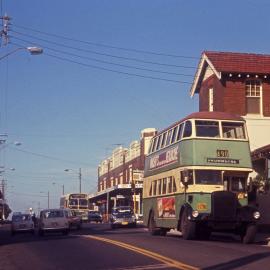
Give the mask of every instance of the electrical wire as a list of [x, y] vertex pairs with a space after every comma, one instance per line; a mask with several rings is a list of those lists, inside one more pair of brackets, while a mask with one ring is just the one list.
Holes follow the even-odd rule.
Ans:
[[[190, 77], [194, 77], [194, 75], [189, 74], [177, 73], [159, 70], [150, 69], [146, 68], [133, 66], [129, 65], [120, 64], [94, 58], [85, 56], [83, 56], [65, 51], [56, 49], [39, 44], [36, 45], [38, 45], [44, 49], [46, 49], [54, 52], [63, 54], [75, 57], [89, 60], [94, 61], [100, 63], [106, 64], [123, 67], [126, 68], [134, 69], [144, 71], [148, 71], [152, 72], [165, 74], [170, 75], [183, 76]], [[20, 41], [27, 42], [26, 40], [21, 39], [14, 36], [10, 36], [13, 38]], [[9, 43], [16, 45], [15, 43], [11, 42]]]
[[77, 164], [83, 164], [87, 166], [90, 166], [90, 164], [83, 162], [79, 162], [68, 160], [63, 159], [59, 158], [46, 155], [42, 154], [29, 151], [21, 149], [19, 149], [15, 147], [9, 146], [10, 149], [21, 152], [32, 155], [47, 159], [59, 161], [68, 163]]
[[[196, 67], [194, 66], [177, 65], [173, 64], [163, 63], [151, 61], [144, 60], [142, 59], [127, 57], [115, 55], [104, 53], [99, 52], [91, 50], [85, 49], [80, 48], [71, 46], [65, 44], [52, 41], [41, 38], [36, 37], [28, 34], [22, 33], [12, 30], [10, 31], [13, 33], [14, 33], [28, 37], [37, 40], [56, 45], [57, 46], [58, 46], [79, 51], [90, 53], [103, 56], [125, 60], [133, 61], [150, 64], [162, 66], [173, 67], [177, 68], [196, 69]], [[24, 41], [27, 42], [31, 42], [29, 41]]]
[[152, 55], [170, 57], [175, 58], [194, 59], [199, 59], [199, 57], [189, 56], [178, 55], [165, 53], [142, 50], [130, 48], [121, 47], [109, 45], [106, 44], [93, 42], [89, 41], [85, 41], [60, 35], [50, 33], [31, 28], [24, 26], [20, 26], [16, 24], [12, 24], [12, 26], [13, 26], [26, 30], [49, 36], [76, 42], [84, 44], [92, 45], [94, 46], [108, 48], [126, 51], [138, 53], [148, 54]]

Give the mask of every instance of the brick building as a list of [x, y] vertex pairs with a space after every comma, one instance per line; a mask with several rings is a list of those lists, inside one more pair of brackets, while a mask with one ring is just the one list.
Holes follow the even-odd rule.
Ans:
[[111, 156], [102, 161], [98, 167], [98, 192], [89, 196], [89, 202], [92, 204], [97, 205], [104, 214], [109, 214], [112, 207], [123, 205], [129, 205], [133, 207], [136, 214], [142, 214], [142, 185], [145, 156], [147, 153], [151, 139], [156, 133], [156, 129], [152, 128], [148, 128], [141, 131], [141, 137], [139, 141], [133, 141], [127, 149], [121, 146], [113, 150]]
[[[253, 167], [257, 174], [257, 177], [261, 179], [266, 183], [270, 178], [270, 77], [270, 55], [243, 53], [219, 52], [205, 51], [202, 54], [192, 86], [190, 90], [190, 94], [193, 98], [194, 94], [199, 94], [199, 111], [217, 111], [228, 112], [240, 115], [246, 120], [252, 154]], [[266, 193], [258, 197], [263, 212], [269, 212], [270, 194]], [[270, 215], [263, 216], [262, 223], [270, 223]]]
[[214, 52], [205, 51], [202, 54], [190, 92], [191, 96], [199, 94], [199, 111], [220, 111], [234, 113], [240, 115], [246, 119], [250, 141], [251, 150], [261, 147], [269, 143], [270, 119], [270, 55], [242, 53]]

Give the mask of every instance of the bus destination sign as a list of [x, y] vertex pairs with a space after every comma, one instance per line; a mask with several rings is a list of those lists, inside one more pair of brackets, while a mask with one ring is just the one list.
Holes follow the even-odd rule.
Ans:
[[227, 164], [239, 164], [239, 159], [233, 159], [228, 157], [230, 157], [229, 152], [228, 150], [221, 149], [217, 149], [216, 152], [216, 158], [207, 158], [207, 162], [210, 163]]

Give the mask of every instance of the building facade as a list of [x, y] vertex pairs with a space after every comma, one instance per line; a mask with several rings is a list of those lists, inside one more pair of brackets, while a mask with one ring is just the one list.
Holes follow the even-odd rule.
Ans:
[[270, 55], [242, 53], [214, 52], [205, 51], [202, 54], [190, 92], [191, 96], [199, 94], [199, 111], [215, 111], [228, 112], [240, 115], [246, 120], [250, 142], [251, 151], [270, 143], [269, 142], [270, 122]]
[[97, 206], [105, 216], [109, 214], [112, 208], [121, 205], [130, 205], [138, 215], [142, 213], [142, 186], [145, 157], [148, 151], [151, 139], [156, 133], [156, 129], [152, 128], [148, 128], [141, 131], [141, 135], [140, 140], [131, 142], [128, 148], [125, 148], [121, 146], [114, 149], [111, 156], [102, 161], [98, 167], [98, 189], [97, 193], [89, 195], [89, 200], [90, 204]]
[[216, 111], [227, 112], [240, 115], [246, 120], [250, 142], [251, 154], [254, 172], [251, 176], [252, 180], [252, 185], [256, 186], [258, 194], [257, 201], [260, 211], [262, 212], [261, 225], [265, 225], [270, 226], [270, 216], [269, 211], [270, 195], [269, 191], [270, 169], [270, 70], [270, 55], [242, 53], [218, 52], [205, 51], [202, 54], [190, 92], [190, 96], [199, 95], [199, 111]]

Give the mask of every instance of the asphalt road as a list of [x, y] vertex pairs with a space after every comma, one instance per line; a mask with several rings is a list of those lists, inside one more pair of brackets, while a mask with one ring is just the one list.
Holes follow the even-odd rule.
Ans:
[[42, 237], [35, 235], [28, 234], [10, 235], [9, 226], [0, 227], [0, 269], [7, 270], [46, 269], [69, 270], [92, 269], [117, 270], [170, 269], [185, 269], [194, 270], [199, 269], [210, 270], [215, 269], [219, 270], [238, 269], [251, 269], [270, 270], [270, 247], [261, 242], [250, 245], [245, 245], [241, 244], [239, 239], [223, 235], [216, 235], [212, 236], [210, 241], [188, 241], [184, 240], [176, 233], [172, 233], [165, 237], [161, 236], [150, 236], [145, 228], [124, 228], [113, 230], [106, 224], [84, 224], [82, 231], [72, 231], [69, 236], [63, 236], [60, 234], [53, 234]]

